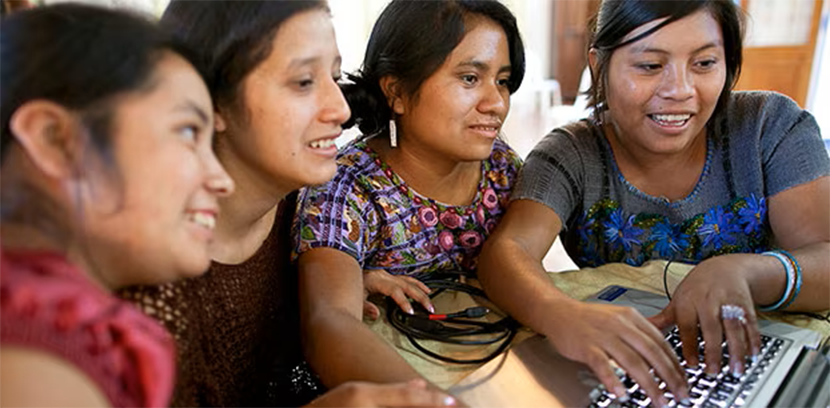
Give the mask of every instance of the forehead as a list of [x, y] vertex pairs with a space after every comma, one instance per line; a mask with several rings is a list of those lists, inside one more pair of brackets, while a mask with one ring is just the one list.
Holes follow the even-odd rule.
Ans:
[[332, 23], [328, 13], [322, 9], [313, 9], [296, 14], [285, 21], [276, 32], [273, 39], [271, 52], [264, 64], [271, 69], [283, 70], [291, 68], [299, 63], [308, 63], [317, 62], [329, 64], [339, 56]]
[[448, 59], [450, 64], [473, 60], [480, 61], [497, 61], [501, 64], [505, 63], [509, 63], [509, 57], [507, 39], [504, 29], [496, 22], [486, 17], [475, 15], [465, 18], [465, 23], [467, 31], [461, 41], [451, 53]]
[[[708, 10], [703, 9], [670, 23], [647, 36], [624, 47], [630, 52], [645, 52], [655, 49], [666, 51], [681, 51], [684, 46], [696, 47], [701, 45], [712, 44], [723, 47], [723, 38], [720, 25]], [[646, 23], [633, 30], [624, 37], [623, 42], [628, 41], [652, 29], [666, 20], [663, 18]]]

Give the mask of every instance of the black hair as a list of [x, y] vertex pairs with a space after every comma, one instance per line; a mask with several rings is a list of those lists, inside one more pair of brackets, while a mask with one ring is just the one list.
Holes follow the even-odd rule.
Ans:
[[507, 37], [511, 67], [511, 73], [508, 88], [511, 94], [519, 88], [525, 73], [525, 57], [523, 44], [514, 15], [502, 4], [495, 0], [455, 0], [433, 1], [392, 0], [383, 11], [375, 24], [371, 34], [361, 69], [347, 77], [354, 83], [345, 83], [341, 86], [352, 113], [351, 117], [342, 127], [349, 128], [357, 124], [364, 135], [371, 135], [387, 129], [392, 112], [380, 85], [381, 77], [392, 76], [398, 80], [403, 93], [415, 97], [422, 83], [437, 70], [462, 40], [466, 32], [465, 19], [474, 15], [478, 15], [491, 19], [502, 27]]
[[166, 49], [188, 58], [189, 52], [156, 27], [149, 19], [131, 13], [87, 5], [66, 3], [21, 10], [5, 17], [0, 28], [0, 107], [0, 160], [5, 156], [14, 138], [10, 129], [10, 121], [16, 110], [25, 103], [36, 99], [48, 100], [79, 113], [83, 124], [88, 131], [91, 144], [111, 164], [111, 122], [113, 99], [127, 92], [145, 90], [150, 84], [157, 63]]
[[[9, 152], [16, 142], [10, 127], [11, 118], [22, 105], [37, 100], [49, 101], [65, 108], [78, 118], [84, 136], [83, 147], [97, 154], [107, 171], [105, 175], [117, 181], [120, 175], [112, 150], [115, 134], [113, 116], [123, 95], [149, 93], [157, 87], [155, 73], [159, 63], [167, 53], [176, 53], [193, 64], [192, 54], [160, 29], [148, 18], [125, 11], [80, 4], [63, 3], [17, 11], [5, 17], [0, 26], [0, 115], [0, 159], [5, 164], [10, 162]], [[66, 215], [83, 217], [83, 213], [65, 214], [57, 203], [14, 169], [8, 169], [9, 173], [0, 190], [0, 217], [5, 222], [26, 223], [58, 241], [66, 241], [74, 233], [64, 225]], [[82, 199], [81, 193], [76, 190], [74, 199]], [[79, 169], [86, 163], [74, 163]]]
[[[589, 24], [590, 39], [589, 48], [597, 51], [596, 73], [591, 69], [592, 85], [588, 91], [589, 103], [596, 115], [605, 109], [608, 68], [612, 53], [619, 48], [645, 38], [667, 25], [701, 10], [707, 10], [716, 21], [721, 29], [725, 54], [726, 74], [725, 84], [713, 114], [706, 126], [712, 126], [726, 108], [732, 89], [737, 81], [741, 71], [744, 30], [744, 15], [732, 0], [603, 0], [596, 14]], [[626, 36], [636, 28], [653, 21], [666, 18], [665, 20], [648, 30], [623, 42]]]
[[171, 0], [161, 19], [161, 26], [198, 53], [200, 68], [204, 71], [208, 87], [216, 107], [242, 107], [239, 92], [244, 78], [270, 55], [274, 36], [281, 25], [291, 17], [300, 12], [316, 9], [328, 10], [325, 0], [293, 0], [287, 1], [265, 0], [222, 0], [212, 1], [190, 0]]

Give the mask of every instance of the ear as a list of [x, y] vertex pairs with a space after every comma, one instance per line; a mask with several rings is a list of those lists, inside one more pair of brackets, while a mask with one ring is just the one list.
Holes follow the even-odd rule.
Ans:
[[63, 178], [72, 177], [75, 173], [84, 143], [78, 122], [73, 114], [63, 107], [53, 102], [42, 100], [34, 100], [24, 104], [15, 111], [10, 120], [10, 129], [13, 136], [20, 144], [31, 161], [46, 175], [53, 178]]
[[226, 121], [225, 121], [223, 116], [220, 112], [216, 111], [214, 113], [214, 128], [217, 133], [226, 131], [227, 127]]
[[398, 80], [391, 76], [386, 76], [380, 79], [380, 86], [387, 100], [389, 106], [395, 114], [401, 115], [405, 113], [405, 107]]

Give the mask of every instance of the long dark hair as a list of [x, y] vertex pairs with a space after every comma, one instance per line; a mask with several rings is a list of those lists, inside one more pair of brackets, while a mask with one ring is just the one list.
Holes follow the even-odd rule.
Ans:
[[89, 132], [91, 145], [106, 159], [110, 159], [111, 135], [112, 99], [122, 94], [147, 88], [156, 65], [165, 50], [173, 51], [187, 58], [191, 55], [189, 51], [161, 31], [149, 20], [134, 14], [88, 5], [66, 3], [23, 10], [5, 17], [0, 28], [0, 107], [0, 161], [6, 154], [14, 138], [10, 129], [10, 121], [16, 110], [26, 102], [39, 99], [48, 100], [80, 114], [83, 124]]
[[[744, 15], [731, 0], [653, 0], [643, 1], [621, 0], [603, 0], [598, 11], [589, 24], [591, 36], [589, 47], [597, 52], [596, 72], [591, 71], [592, 85], [588, 91], [589, 105], [593, 107], [594, 114], [600, 113], [605, 107], [609, 63], [614, 50], [647, 37], [667, 25], [701, 10], [707, 10], [718, 23], [723, 35], [726, 69], [726, 81], [713, 114], [706, 126], [712, 126], [724, 111], [732, 90], [739, 77], [742, 63], [742, 52], [744, 32]], [[652, 28], [626, 41], [622, 41], [630, 32], [646, 23], [663, 18], [667, 19]]]
[[475, 14], [491, 19], [504, 29], [508, 41], [511, 67], [511, 73], [508, 88], [511, 94], [519, 88], [525, 74], [525, 58], [523, 42], [519, 33], [515, 17], [504, 5], [495, 0], [465, 0], [425, 1], [393, 0], [384, 10], [375, 24], [371, 34], [361, 69], [347, 77], [353, 82], [341, 85], [353, 115], [343, 127], [348, 128], [357, 124], [364, 135], [371, 135], [387, 129], [392, 113], [380, 85], [381, 77], [392, 76], [398, 80], [404, 93], [415, 96], [422, 83], [436, 71], [461, 41], [466, 33], [465, 18]]
[[198, 54], [200, 67], [204, 71], [208, 87], [215, 104], [219, 107], [242, 108], [242, 102], [239, 98], [239, 91], [244, 78], [270, 55], [274, 36], [281, 25], [291, 17], [300, 12], [316, 9], [328, 10], [325, 0], [295, 0], [287, 1], [265, 0], [226, 0], [208, 1], [172, 0], [161, 18], [161, 26], [179, 40], [185, 43]]

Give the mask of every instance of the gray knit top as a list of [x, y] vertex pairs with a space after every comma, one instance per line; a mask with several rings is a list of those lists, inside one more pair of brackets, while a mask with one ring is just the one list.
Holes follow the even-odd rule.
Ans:
[[627, 181], [618, 169], [613, 153], [601, 127], [590, 118], [552, 131], [530, 152], [510, 200], [526, 199], [541, 203], [551, 208], [564, 223], [560, 237], [569, 254], [580, 267], [591, 267], [617, 261], [639, 266], [650, 259], [669, 259], [692, 263], [720, 254], [740, 252], [763, 252], [775, 244], [767, 215], [767, 198], [787, 189], [830, 174], [830, 158], [824, 147], [818, 126], [814, 118], [786, 96], [771, 92], [733, 92], [722, 121], [708, 137], [706, 162], [696, 186], [688, 196], [678, 201], [669, 201], [643, 193]]

